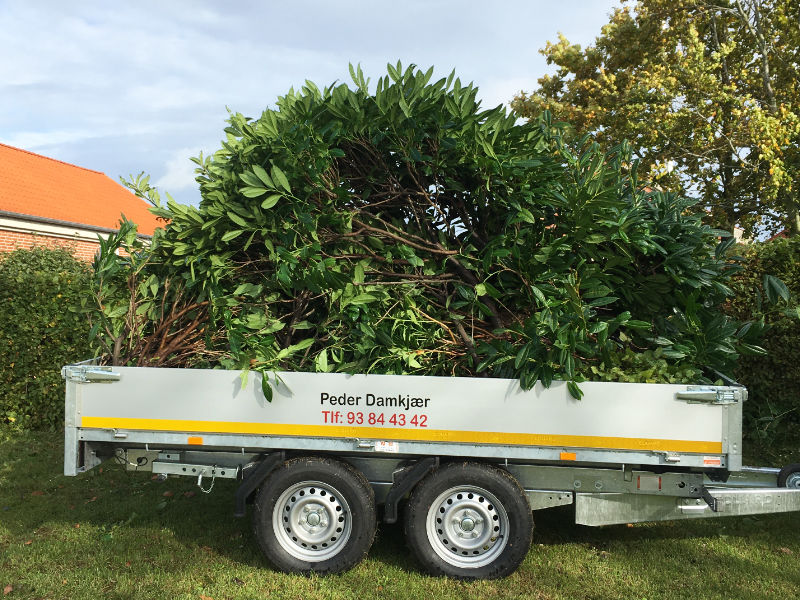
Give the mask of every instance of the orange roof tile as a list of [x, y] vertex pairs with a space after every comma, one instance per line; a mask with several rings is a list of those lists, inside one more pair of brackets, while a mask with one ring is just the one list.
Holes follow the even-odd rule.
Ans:
[[140, 234], [152, 235], [156, 227], [163, 227], [163, 223], [150, 213], [148, 204], [102, 173], [53, 159], [0, 143], [0, 211], [69, 223], [117, 230], [121, 215], [136, 223]]

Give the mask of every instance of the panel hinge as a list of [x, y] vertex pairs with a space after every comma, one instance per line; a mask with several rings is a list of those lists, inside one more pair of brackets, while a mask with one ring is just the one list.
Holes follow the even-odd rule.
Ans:
[[720, 387], [700, 386], [688, 386], [686, 391], [676, 393], [676, 398], [682, 400], [692, 403], [703, 403], [720, 405], [733, 404], [745, 401], [747, 397], [747, 393], [745, 388]]
[[62, 368], [62, 379], [79, 383], [106, 382], [113, 382], [121, 380], [121, 374], [113, 371], [111, 366], [66, 366]]

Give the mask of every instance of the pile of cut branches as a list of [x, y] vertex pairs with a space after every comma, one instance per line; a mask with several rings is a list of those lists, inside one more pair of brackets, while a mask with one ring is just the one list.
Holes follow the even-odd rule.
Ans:
[[145, 176], [130, 182], [132, 189], [155, 204], [154, 212], [169, 222], [147, 248], [139, 246], [130, 223], [105, 244], [95, 267], [95, 299], [88, 301], [96, 347], [118, 364], [208, 366], [269, 371], [286, 370], [518, 377], [525, 388], [557, 378], [569, 380], [573, 395], [581, 396], [576, 382], [589, 378], [652, 381], [698, 380], [703, 369], [730, 373], [739, 352], [759, 351], [751, 342], [759, 327], [739, 327], [717, 309], [730, 293], [727, 282], [734, 268], [725, 255], [732, 242], [728, 235], [703, 225], [687, 200], [668, 193], [646, 191], [636, 180], [636, 165], [625, 146], [605, 155], [589, 138], [569, 147], [547, 113], [524, 125], [502, 107], [481, 111], [473, 85], [464, 86], [454, 75], [432, 82], [432, 72], [396, 65], [370, 90], [361, 70], [350, 68], [354, 86], [333, 85], [321, 91], [309, 81], [299, 92], [291, 91], [256, 120], [232, 113], [220, 151], [195, 159], [202, 198], [199, 208], [162, 201]]

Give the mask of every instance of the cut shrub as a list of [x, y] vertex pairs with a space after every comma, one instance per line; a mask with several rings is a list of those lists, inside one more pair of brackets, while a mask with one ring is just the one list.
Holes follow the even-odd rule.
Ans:
[[[136, 192], [159, 205], [155, 212], [170, 223], [148, 249], [134, 247], [130, 229], [105, 245], [95, 273], [98, 306], [90, 307], [97, 347], [118, 364], [184, 365], [209, 364], [241, 369], [517, 377], [525, 388], [557, 378], [570, 380], [570, 392], [580, 397], [579, 381], [593, 377], [667, 381], [700, 377], [700, 369], [731, 373], [738, 354], [758, 328], [742, 328], [718, 310], [729, 293], [726, 282], [734, 269], [726, 257], [730, 236], [705, 226], [690, 210], [692, 202], [669, 193], [652, 193], [639, 185], [629, 148], [622, 146], [606, 154], [588, 138], [569, 146], [548, 114], [524, 124], [502, 107], [481, 110], [474, 85], [463, 85], [454, 75], [435, 81], [429, 71], [390, 65], [371, 93], [361, 70], [352, 69], [353, 89], [343, 84], [321, 89], [309, 82], [298, 92], [291, 91], [257, 119], [231, 114], [223, 147], [210, 157], [196, 159], [202, 199], [199, 209], [169, 201], [164, 207], [145, 177], [131, 183]], [[659, 364], [630, 359], [630, 352], [650, 351]], [[118, 245], [133, 255], [129, 258], [114, 255]]]

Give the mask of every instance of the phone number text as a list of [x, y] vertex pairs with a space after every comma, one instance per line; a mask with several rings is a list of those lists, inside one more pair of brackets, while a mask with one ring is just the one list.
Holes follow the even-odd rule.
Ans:
[[378, 412], [344, 411], [337, 411], [323, 410], [321, 412], [324, 424], [352, 425], [362, 425], [392, 427], [410, 427], [427, 428], [428, 415], [423, 414], [414, 414], [402, 413], [386, 414]]

